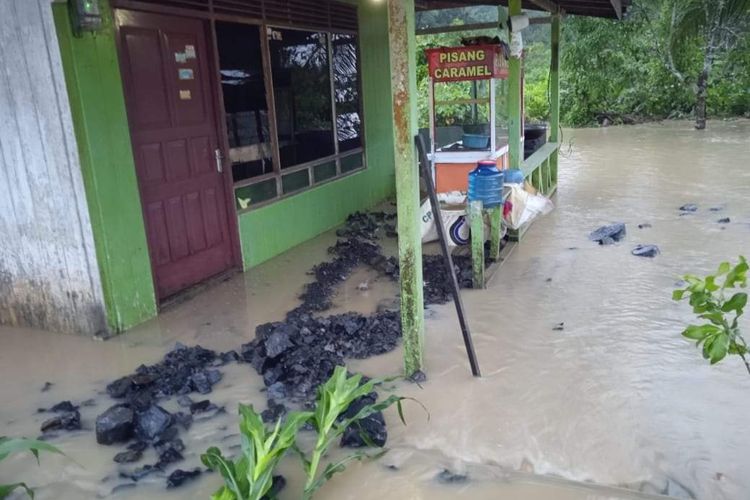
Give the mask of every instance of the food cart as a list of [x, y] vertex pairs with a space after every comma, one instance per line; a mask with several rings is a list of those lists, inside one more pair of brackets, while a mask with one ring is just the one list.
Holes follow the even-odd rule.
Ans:
[[500, 169], [508, 167], [508, 146], [507, 133], [503, 120], [507, 111], [504, 99], [504, 87], [499, 88], [498, 82], [508, 78], [508, 67], [502, 45], [482, 45], [457, 46], [426, 49], [429, 75], [429, 94], [428, 98], [429, 118], [430, 158], [437, 192], [467, 191], [468, 174], [480, 160], [495, 160]]

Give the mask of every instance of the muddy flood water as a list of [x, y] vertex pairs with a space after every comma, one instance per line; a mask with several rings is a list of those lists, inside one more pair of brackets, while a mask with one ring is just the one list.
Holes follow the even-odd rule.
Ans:
[[[420, 386], [397, 382], [396, 393], [417, 398], [430, 410], [430, 421], [418, 406], [406, 404], [407, 427], [400, 423], [394, 411], [387, 411], [390, 451], [378, 461], [355, 464], [327, 484], [316, 496], [322, 499], [447, 499], [452, 498], [533, 500], [680, 498], [741, 500], [750, 498], [750, 379], [740, 361], [731, 359], [711, 368], [679, 333], [691, 316], [687, 305], [674, 303], [670, 295], [680, 274], [708, 272], [721, 262], [750, 252], [750, 121], [710, 122], [707, 132], [695, 132], [688, 121], [602, 129], [566, 130], [556, 210], [536, 223], [484, 291], [464, 291], [464, 300], [484, 378], [473, 379], [469, 370], [452, 304], [429, 307], [426, 324], [426, 361], [428, 381]], [[312, 265], [327, 259], [326, 250], [336, 239], [333, 231], [165, 311], [158, 318], [108, 342], [15, 328], [0, 327], [0, 435], [36, 437], [47, 415], [36, 411], [67, 399], [81, 406], [83, 430], [61, 434], [51, 441], [71, 458], [43, 455], [41, 469], [28, 457], [17, 457], [0, 464], [0, 483], [24, 480], [37, 489], [38, 499], [207, 499], [221, 482], [217, 474], [205, 474], [177, 489], [166, 490], [164, 475], [151, 475], [132, 487], [118, 473], [156, 460], [150, 449], [139, 464], [116, 465], [111, 458], [125, 446], [97, 446], [93, 431], [95, 417], [114, 403], [104, 391], [106, 383], [160, 359], [177, 341], [225, 352], [251, 340], [257, 325], [278, 320], [298, 304], [297, 297]], [[206, 397], [228, 411], [195, 424], [180, 435], [187, 445], [180, 469], [199, 467], [199, 454], [214, 444], [231, 454], [239, 442], [236, 426], [237, 401], [265, 408], [262, 378], [246, 363], [222, 366], [224, 377]], [[333, 312], [359, 311], [365, 314], [392, 303], [398, 288], [390, 281], [361, 268], [338, 289]], [[401, 347], [388, 354], [349, 364], [350, 368], [373, 377], [400, 374]], [[591, 230], [614, 221], [628, 224], [625, 241], [601, 247], [586, 238]], [[302, 480], [291, 457], [281, 467], [289, 481], [280, 499], [297, 499]], [[662, 253], [654, 259], [634, 257], [630, 252], [638, 244], [657, 244]], [[446, 485], [436, 478], [443, 469], [467, 477]], [[699, 205], [696, 213], [681, 216], [678, 207], [689, 202]]]

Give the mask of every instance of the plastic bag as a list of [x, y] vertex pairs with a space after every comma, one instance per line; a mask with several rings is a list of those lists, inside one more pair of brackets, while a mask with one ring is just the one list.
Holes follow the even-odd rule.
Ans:
[[504, 208], [504, 218], [508, 226], [513, 229], [518, 229], [522, 226], [540, 215], [546, 215], [554, 209], [553, 203], [547, 198], [539, 194], [529, 192], [520, 184], [505, 184], [511, 191], [506, 201]]

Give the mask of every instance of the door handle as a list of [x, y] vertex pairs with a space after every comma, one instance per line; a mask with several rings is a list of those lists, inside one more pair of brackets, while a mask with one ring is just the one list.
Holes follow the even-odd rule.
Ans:
[[218, 173], [223, 173], [223, 164], [224, 156], [221, 149], [217, 148], [216, 150], [215, 148], [214, 154], [216, 165], [216, 169]]

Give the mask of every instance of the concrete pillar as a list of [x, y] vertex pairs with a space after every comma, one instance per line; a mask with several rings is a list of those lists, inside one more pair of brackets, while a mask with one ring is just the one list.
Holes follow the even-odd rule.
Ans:
[[405, 373], [408, 377], [415, 372], [423, 369], [424, 319], [422, 257], [419, 218], [419, 171], [415, 158], [414, 137], [416, 133], [416, 52], [414, 17], [414, 0], [388, 0], [388, 37], [391, 73], [395, 170], [398, 220], [402, 332], [403, 336]]

